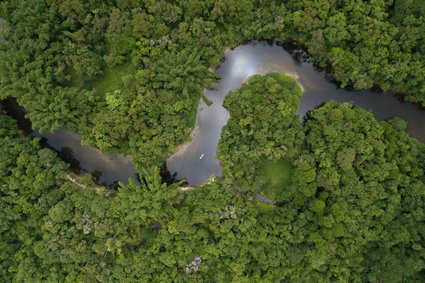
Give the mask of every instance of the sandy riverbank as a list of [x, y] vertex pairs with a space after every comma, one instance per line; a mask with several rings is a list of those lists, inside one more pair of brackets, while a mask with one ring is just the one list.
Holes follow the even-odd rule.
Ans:
[[[304, 93], [304, 88], [302, 84], [299, 82], [299, 78], [300, 78], [299, 74], [295, 72], [277, 72], [279, 73], [283, 73], [287, 76], [292, 78], [296, 81], [298, 85]], [[258, 73], [248, 76], [243, 82], [243, 84], [247, 83], [250, 79], [256, 75], [264, 75], [275, 71], [268, 71], [260, 69], [260, 72], [262, 73]]]
[[200, 129], [197, 120], [195, 124], [195, 125], [190, 135], [191, 140], [185, 143], [178, 145], [176, 149], [172, 155], [167, 159], [167, 162], [175, 158], [183, 155], [190, 147], [193, 142], [199, 134], [200, 133]]

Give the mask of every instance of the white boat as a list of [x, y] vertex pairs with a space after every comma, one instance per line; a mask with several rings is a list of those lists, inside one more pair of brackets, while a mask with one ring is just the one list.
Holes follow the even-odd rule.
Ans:
[[204, 153], [203, 155], [202, 153], [199, 159], [202, 159], [204, 157]]

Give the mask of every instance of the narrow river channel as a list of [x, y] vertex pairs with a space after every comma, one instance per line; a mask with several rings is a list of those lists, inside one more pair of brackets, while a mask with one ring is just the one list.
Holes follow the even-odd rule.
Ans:
[[0, 103], [0, 108], [4, 108], [8, 114], [16, 120], [20, 129], [28, 136], [42, 138], [42, 143], [55, 150], [66, 162], [70, 163], [72, 169], [78, 173], [89, 173], [97, 177], [97, 182], [109, 186], [115, 186], [116, 181], [120, 181], [124, 183], [128, 183], [128, 178], [134, 178], [137, 182], [137, 172], [133, 165], [129, 156], [119, 155], [104, 155], [96, 148], [81, 145], [82, 137], [75, 133], [61, 130], [57, 130], [51, 133], [40, 134], [37, 130], [33, 130], [31, 123], [25, 116], [25, 110], [17, 104], [16, 99], [8, 99]]
[[[213, 175], [221, 176], [221, 168], [216, 156], [217, 147], [220, 137], [222, 127], [227, 123], [229, 116], [227, 110], [222, 107], [223, 101], [228, 92], [239, 88], [248, 77], [255, 74], [265, 74], [271, 72], [282, 72], [295, 78], [304, 90], [297, 113], [302, 120], [308, 111], [330, 100], [350, 103], [361, 106], [374, 113], [375, 117], [381, 120], [396, 117], [400, 117], [408, 122], [407, 133], [425, 143], [425, 111], [415, 104], [400, 102], [395, 96], [373, 92], [369, 90], [354, 91], [338, 88], [330, 75], [316, 69], [312, 63], [306, 62], [306, 53], [298, 49], [294, 49], [284, 43], [260, 41], [253, 41], [225, 53], [224, 60], [216, 72], [221, 78], [212, 90], [205, 90], [205, 95], [214, 103], [208, 107], [201, 98], [199, 104], [196, 122], [192, 135], [192, 142], [183, 146], [167, 160], [167, 167], [171, 174], [176, 174], [177, 179], [185, 178], [190, 185], [196, 185], [205, 182]], [[20, 127], [30, 135], [46, 139], [48, 145], [56, 150], [63, 157], [83, 173], [89, 173], [99, 176], [98, 182], [111, 185], [116, 181], [127, 183], [129, 177], [136, 179], [136, 171], [131, 162], [131, 157], [119, 155], [102, 155], [98, 149], [80, 145], [82, 137], [72, 132], [62, 131], [56, 131], [52, 133], [42, 134], [32, 130], [30, 122], [24, 118], [25, 113], [14, 100], [3, 101], [2, 106], [20, 123]]]
[[355, 91], [338, 88], [333, 80], [332, 76], [314, 67], [312, 63], [304, 62], [306, 55], [304, 51], [294, 49], [283, 43], [260, 41], [253, 41], [225, 53], [225, 59], [216, 72], [221, 78], [213, 90], [205, 90], [205, 95], [214, 103], [208, 107], [201, 98], [199, 104], [195, 128], [192, 135], [192, 142], [184, 146], [167, 160], [167, 167], [172, 174], [176, 173], [178, 179], [185, 178], [190, 185], [196, 185], [206, 181], [213, 175], [221, 176], [221, 170], [219, 162], [216, 158], [216, 153], [222, 127], [226, 124], [229, 117], [227, 110], [221, 106], [228, 92], [239, 88], [248, 77], [255, 74], [265, 74], [271, 72], [282, 72], [295, 78], [304, 90], [297, 113], [301, 120], [309, 110], [313, 109], [327, 101], [334, 100], [341, 102], [348, 102], [362, 107], [374, 113], [375, 117], [380, 120], [396, 117], [400, 117], [408, 122], [407, 133], [425, 143], [425, 112], [419, 106], [409, 103], [400, 102], [394, 95], [373, 92], [369, 90]]
[[[26, 135], [46, 139], [47, 145], [57, 151], [61, 157], [71, 164], [72, 169], [80, 173], [90, 173], [97, 177], [97, 182], [110, 186], [114, 186], [116, 181], [120, 181], [124, 183], [128, 183], [128, 178], [132, 177], [137, 180], [137, 172], [134, 167], [129, 156], [117, 155], [103, 155], [98, 149], [81, 145], [82, 137], [77, 134], [71, 132], [58, 130], [53, 133], [40, 134], [38, 131], [32, 129], [30, 121], [25, 118], [25, 110], [19, 106], [13, 98], [2, 102], [0, 107], [5, 108], [9, 115], [16, 119], [20, 127]], [[0, 32], [3, 26], [3, 19], [0, 18]], [[5, 40], [0, 33], [0, 42]]]

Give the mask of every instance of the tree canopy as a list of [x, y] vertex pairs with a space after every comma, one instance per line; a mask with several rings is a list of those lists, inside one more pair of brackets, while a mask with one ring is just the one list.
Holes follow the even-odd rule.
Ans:
[[[239, 89], [229, 94], [224, 104], [232, 116], [222, 133], [218, 155], [225, 175], [187, 192], [180, 187], [181, 183], [163, 182], [158, 166], [181, 144], [188, 140], [201, 92], [219, 78], [208, 69], [218, 66], [225, 50], [253, 38], [289, 40], [306, 49], [318, 65], [331, 71], [341, 85], [361, 89], [374, 86], [398, 92], [407, 100], [425, 106], [425, 6], [423, 0], [297, 0], [279, 1], [192, 0], [158, 1], [136, 0], [2, 0], [0, 4], [0, 17], [4, 19], [1, 33], [7, 41], [0, 43], [0, 100], [13, 97], [27, 110], [34, 127], [43, 132], [61, 128], [82, 134], [87, 145], [97, 146], [105, 153], [125, 153], [133, 156], [141, 177], [115, 189], [96, 185], [90, 175], [75, 176], [53, 150], [40, 146], [39, 139], [23, 136], [12, 119], [0, 110], [0, 278], [6, 282], [312, 282], [421, 282], [425, 276], [425, 205], [425, 145], [405, 134], [406, 123], [398, 118], [379, 122], [367, 111], [349, 104], [332, 101], [312, 110], [302, 123], [296, 115], [301, 90], [294, 80], [281, 74], [255, 76]], [[270, 198], [274, 205], [260, 198]]]
[[[220, 145], [224, 176], [191, 191], [182, 190], [179, 183], [165, 184], [157, 166], [141, 171], [139, 183], [129, 179], [129, 185], [120, 184], [116, 190], [95, 185], [89, 174], [83, 177], [72, 174], [65, 163], [50, 149], [40, 147], [38, 139], [23, 137], [10, 117], [0, 113], [1, 174], [0, 179], [1, 228], [0, 233], [1, 278], [7, 281], [51, 281], [74, 282], [86, 281], [187, 282], [259, 282], [292, 281], [327, 282], [331, 281], [354, 282], [420, 282], [425, 272], [423, 246], [425, 235], [424, 207], [425, 193], [425, 145], [410, 137], [404, 132], [405, 122], [399, 119], [378, 122], [371, 113], [346, 103], [330, 102], [310, 112], [302, 124], [294, 113], [301, 91], [294, 80], [281, 74], [274, 73], [264, 76], [256, 76], [225, 99], [232, 118], [223, 133]], [[278, 201], [275, 205], [260, 200], [256, 193]], [[256, 124], [263, 118], [266, 131]], [[261, 133], [265, 138], [255, 138]]]
[[[299, 255], [296, 265], [283, 267], [281, 271], [288, 269], [292, 272], [279, 278], [291, 281], [307, 281], [328, 282], [332, 280], [342, 281], [395, 282], [420, 280], [425, 266], [422, 250], [425, 229], [423, 215], [425, 188], [424, 167], [425, 145], [409, 137], [404, 131], [406, 123], [400, 119], [378, 122], [371, 113], [347, 103], [330, 102], [310, 112], [302, 127], [299, 122], [291, 107], [279, 107], [283, 104], [288, 106], [298, 95], [292, 79], [276, 80], [284, 75], [270, 74], [265, 76], [256, 76], [237, 91], [232, 93], [226, 98], [225, 105], [229, 110], [231, 117], [222, 134], [219, 149], [224, 174], [237, 189], [256, 192], [278, 201], [279, 210], [285, 211], [286, 224], [275, 229], [288, 229], [298, 234], [284, 240], [294, 245], [288, 257]], [[261, 169], [265, 160], [282, 159], [291, 164], [285, 167], [273, 162], [271, 174]], [[263, 142], [256, 137], [266, 128]], [[268, 86], [272, 80], [277, 85], [272, 88]], [[287, 110], [283, 116], [280, 109]]]
[[95, 145], [106, 153], [119, 152], [132, 155], [139, 166], [159, 165], [180, 144], [188, 139], [199, 99], [205, 87], [215, 82], [216, 78], [207, 68], [217, 66], [226, 48], [237, 46], [241, 41], [253, 38], [292, 40], [305, 47], [313, 56], [312, 60], [322, 67], [328, 66], [342, 86], [350, 85], [357, 89], [368, 88], [378, 85], [384, 90], [393, 90], [404, 94], [405, 99], [425, 105], [425, 70], [424, 47], [425, 29], [424, 6], [421, 0], [371, 1], [304, 0], [276, 1], [146, 1], [122, 0], [111, 1], [55, 0], [7, 0], [0, 3], [0, 14], [5, 20], [3, 32], [7, 42], [0, 44], [0, 77], [1, 85], [0, 98], [14, 97], [29, 111], [28, 118], [43, 132], [63, 128], [83, 134], [86, 145]]

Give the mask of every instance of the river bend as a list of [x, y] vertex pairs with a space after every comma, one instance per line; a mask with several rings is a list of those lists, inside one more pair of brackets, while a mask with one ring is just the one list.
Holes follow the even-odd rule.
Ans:
[[222, 77], [212, 90], [205, 90], [205, 95], [214, 103], [208, 107], [201, 98], [199, 104], [195, 127], [192, 134], [192, 142], [183, 146], [167, 160], [167, 166], [171, 174], [175, 173], [178, 179], [185, 178], [190, 185], [196, 185], [206, 181], [213, 175], [221, 176], [221, 170], [219, 162], [216, 158], [217, 147], [220, 137], [222, 128], [229, 118], [229, 114], [222, 104], [224, 99], [228, 92], [239, 88], [248, 77], [255, 74], [265, 74], [271, 72], [282, 72], [296, 79], [303, 89], [303, 93], [297, 113], [301, 120], [308, 111], [332, 99], [341, 102], [348, 102], [362, 107], [372, 112], [378, 120], [382, 120], [394, 117], [400, 117], [408, 122], [407, 133], [425, 143], [425, 112], [419, 106], [409, 103], [402, 102], [393, 95], [374, 92], [370, 90], [353, 91], [339, 88], [331, 75], [317, 69], [306, 58], [306, 53], [300, 50], [292, 49], [288, 44], [262, 41], [253, 41], [225, 53], [224, 61], [215, 72]]

